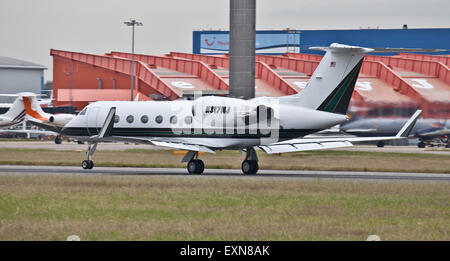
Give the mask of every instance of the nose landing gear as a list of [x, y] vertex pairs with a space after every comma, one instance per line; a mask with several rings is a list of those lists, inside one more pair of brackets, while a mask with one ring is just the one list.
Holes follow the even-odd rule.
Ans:
[[94, 153], [96, 149], [97, 145], [97, 143], [91, 144], [93, 143], [89, 143], [88, 145], [88, 149], [86, 153], [88, 157], [88, 159], [83, 161], [81, 165], [83, 169], [91, 169], [94, 167], [94, 163], [92, 160], [92, 156]]

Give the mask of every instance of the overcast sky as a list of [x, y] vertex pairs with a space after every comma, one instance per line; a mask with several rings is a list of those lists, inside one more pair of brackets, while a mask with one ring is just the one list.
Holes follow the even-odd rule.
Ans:
[[[137, 53], [164, 54], [171, 51], [192, 52], [192, 30], [197, 29], [228, 29], [229, 17], [229, 0], [111, 0], [0, 0], [0, 56], [6, 56], [25, 60], [45, 65], [49, 68], [45, 75], [47, 81], [52, 79], [52, 60], [49, 52], [50, 48], [101, 54], [114, 50], [119, 51], [131, 51], [131, 29], [122, 23], [132, 17], [144, 23], [143, 27], [137, 28], [135, 49]], [[257, 0], [257, 29], [283, 29], [288, 27], [298, 29], [331, 29], [386, 28], [401, 28], [403, 24], [408, 24], [409, 28], [450, 27], [450, 0], [348, 0]]]

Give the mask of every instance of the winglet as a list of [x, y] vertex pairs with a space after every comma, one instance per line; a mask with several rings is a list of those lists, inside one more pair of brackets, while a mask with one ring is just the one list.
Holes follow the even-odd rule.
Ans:
[[422, 110], [417, 110], [410, 119], [406, 122], [402, 128], [397, 134], [395, 137], [398, 138], [402, 138], [400, 137], [406, 138], [408, 137], [416, 122], [418, 118], [422, 112]]
[[114, 119], [116, 110], [116, 107], [111, 107], [111, 108], [106, 118], [102, 128], [99, 133], [98, 138], [102, 138], [106, 137], [111, 136], [111, 132], [113, 128], [114, 123]]

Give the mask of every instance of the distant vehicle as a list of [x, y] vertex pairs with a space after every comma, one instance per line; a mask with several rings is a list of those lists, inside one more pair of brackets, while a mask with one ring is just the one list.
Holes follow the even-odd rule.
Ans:
[[312, 49], [326, 51], [325, 55], [316, 69], [306, 87], [297, 94], [281, 97], [260, 97], [248, 100], [228, 97], [210, 96], [200, 97], [194, 100], [157, 101], [139, 102], [109, 101], [95, 102], [88, 105], [74, 118], [63, 127], [62, 134], [80, 140], [88, 142], [87, 159], [82, 162], [82, 169], [92, 169], [94, 164], [91, 158], [99, 142], [119, 142], [141, 143], [190, 151], [183, 157], [182, 162], [187, 162], [187, 171], [192, 174], [201, 174], [204, 170], [204, 162], [198, 158], [200, 152], [215, 153], [215, 150], [238, 150], [245, 151], [246, 155], [241, 167], [243, 174], [256, 174], [258, 170], [258, 158], [255, 148], [259, 148], [269, 154], [335, 148], [353, 146], [352, 142], [406, 139], [421, 112], [417, 111], [396, 134], [390, 137], [378, 137], [362, 138], [358, 137], [316, 138], [304, 138], [304, 136], [348, 121], [347, 110], [365, 54], [375, 50], [361, 47], [344, 45], [334, 43], [327, 47], [316, 47]]
[[[381, 118], [375, 118], [369, 119], [356, 119], [347, 123], [342, 124], [340, 128], [345, 133], [361, 137], [384, 136], [390, 136], [396, 133], [397, 129], [405, 124], [408, 119], [404, 118], [393, 119]], [[418, 148], [424, 148], [427, 142], [437, 139], [446, 144], [446, 147], [450, 147], [448, 137], [450, 134], [450, 121], [446, 119], [418, 119], [410, 134], [410, 138], [419, 138]], [[382, 147], [386, 144], [382, 141], [377, 141], [377, 147]]]

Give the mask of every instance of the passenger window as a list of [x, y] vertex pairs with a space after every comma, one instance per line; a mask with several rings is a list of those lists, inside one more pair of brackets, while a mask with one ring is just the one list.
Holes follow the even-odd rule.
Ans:
[[141, 118], [141, 122], [145, 124], [146, 123], [147, 123], [149, 118], [148, 117], [147, 115], [143, 115]]
[[192, 117], [190, 116], [186, 116], [185, 119], [185, 123], [187, 124], [191, 124], [192, 122]]
[[177, 116], [173, 115], [175, 116], [171, 116], [170, 121], [171, 124], [176, 124], [177, 122]]
[[162, 123], [163, 119], [164, 118], [160, 115], [159, 115], [155, 118], [155, 122], [159, 124]]
[[121, 118], [117, 115], [115, 115], [114, 118], [114, 123], [118, 123], [120, 119]]
[[132, 115], [128, 115], [130, 116], [127, 116], [126, 121], [129, 123], [133, 123], [134, 119], [134, 117]]

